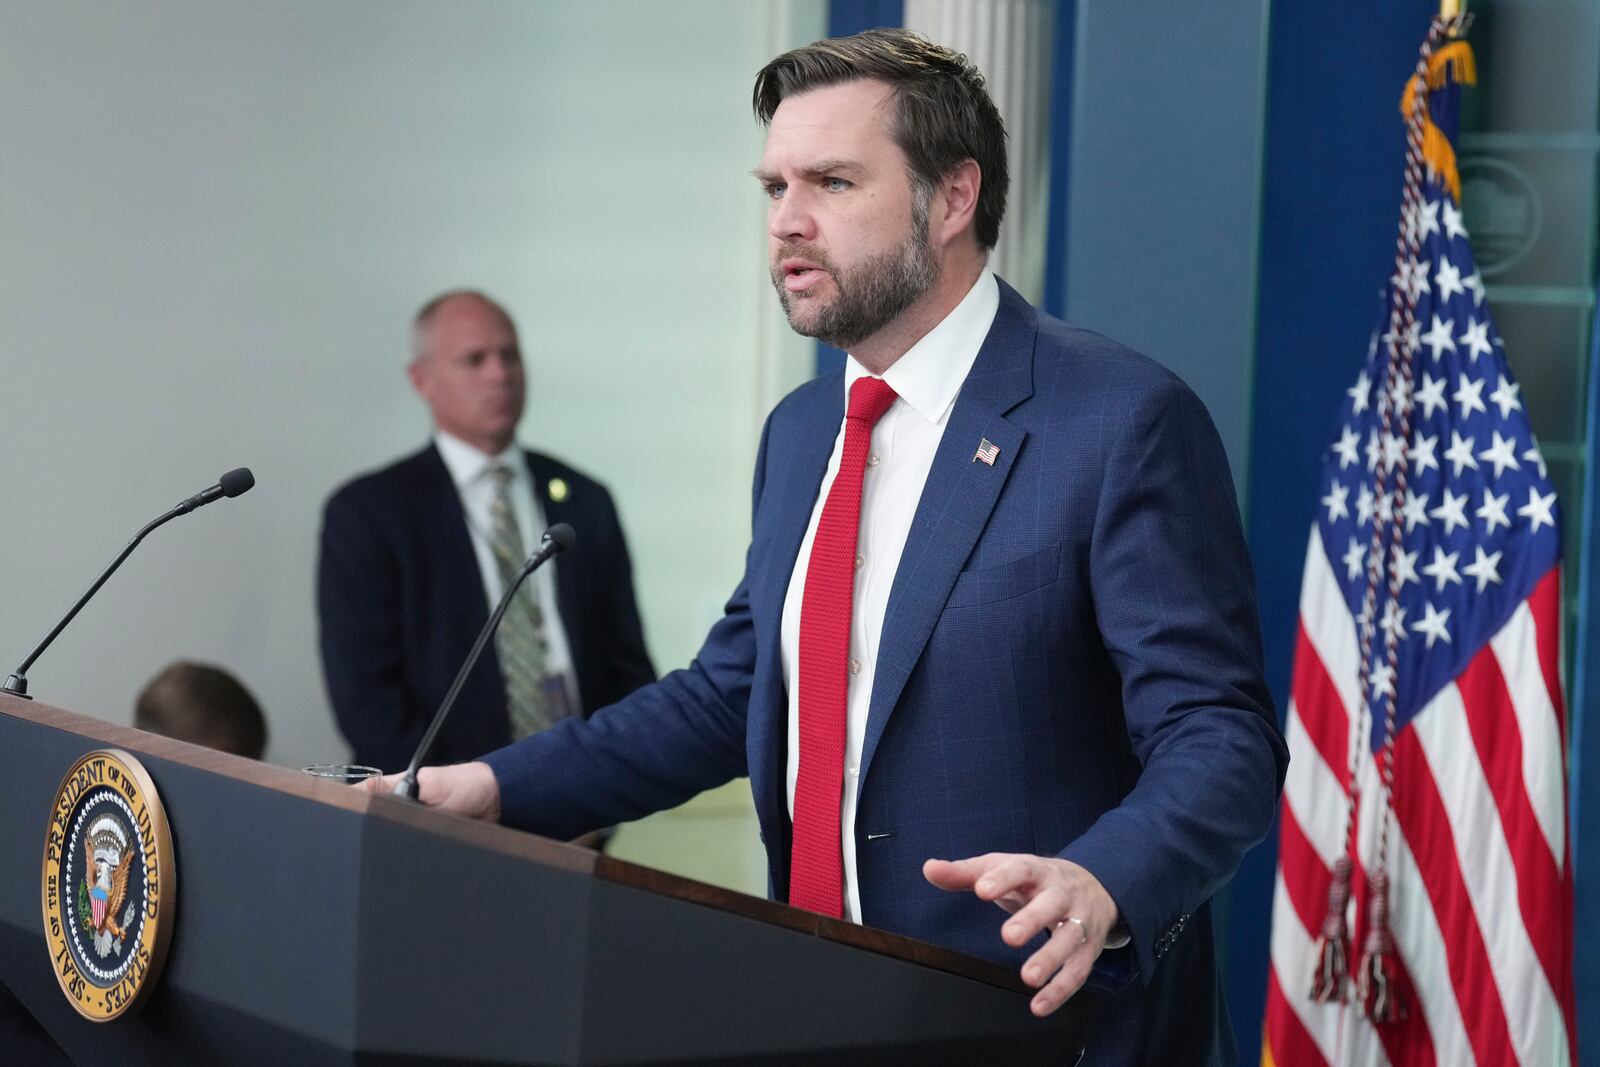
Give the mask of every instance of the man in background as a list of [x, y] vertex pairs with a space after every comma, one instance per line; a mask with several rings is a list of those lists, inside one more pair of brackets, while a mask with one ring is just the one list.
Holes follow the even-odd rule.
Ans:
[[354, 762], [389, 770], [404, 769], [495, 603], [550, 524], [569, 522], [578, 534], [575, 548], [543, 566], [522, 586], [431, 749], [430, 760], [468, 759], [609, 704], [654, 679], [634, 596], [629, 556], [612, 498], [602, 485], [552, 457], [519, 448], [514, 437], [524, 408], [525, 371], [516, 329], [507, 311], [481, 293], [457, 289], [430, 300], [414, 317], [409, 380], [433, 416], [434, 438], [423, 450], [342, 486], [325, 505], [318, 573], [320, 645], [325, 680], [339, 727], [353, 749]]
[[262, 759], [267, 740], [267, 729], [261, 708], [249, 690], [232, 674], [217, 667], [186, 661], [171, 663], [146, 684], [136, 700], [134, 724], [135, 728], [256, 760]]

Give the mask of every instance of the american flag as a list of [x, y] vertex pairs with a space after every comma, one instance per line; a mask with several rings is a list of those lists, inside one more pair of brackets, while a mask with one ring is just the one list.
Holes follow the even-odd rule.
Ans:
[[[1341, 407], [1322, 470], [1320, 507], [1307, 547], [1287, 730], [1291, 762], [1282, 805], [1263, 1054], [1265, 1065], [1412, 1064], [1571, 1064], [1574, 1044], [1572, 867], [1568, 842], [1561, 642], [1560, 522], [1556, 497], [1490, 312], [1462, 219], [1452, 143], [1461, 81], [1471, 76], [1471, 53], [1450, 35], [1462, 21], [1439, 20], [1425, 45], [1417, 76], [1396, 262], [1367, 358]], [[1349, 899], [1330, 909], [1349, 929], [1345, 974], [1355, 976], [1372, 927], [1375, 872], [1387, 877], [1387, 920], [1400, 1018], [1383, 1022], [1352, 976], [1328, 982], [1324, 1001], [1310, 996], [1340, 859], [1351, 862]]]

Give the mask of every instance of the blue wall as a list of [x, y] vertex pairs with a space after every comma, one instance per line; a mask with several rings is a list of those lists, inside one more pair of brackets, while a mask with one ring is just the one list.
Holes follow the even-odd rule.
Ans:
[[1265, 90], [1267, 0], [1229, 0], [1205, 5], [1168, 0], [1077, 0], [1075, 17], [1065, 312], [1075, 324], [1107, 334], [1157, 359], [1183, 377], [1206, 403], [1227, 447], [1236, 483], [1243, 491], [1247, 474], [1261, 160], [1261, 132]]

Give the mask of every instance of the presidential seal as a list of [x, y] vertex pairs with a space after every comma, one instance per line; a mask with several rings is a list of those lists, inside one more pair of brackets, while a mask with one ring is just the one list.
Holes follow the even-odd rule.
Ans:
[[171, 840], [163, 808], [152, 781], [137, 759], [120, 750], [97, 750], [82, 757], [67, 773], [56, 794], [46, 837], [42, 882], [42, 906], [47, 945], [59, 985], [79, 1013], [92, 1021], [109, 1021], [138, 1006], [153, 991], [170, 939], [176, 886]]

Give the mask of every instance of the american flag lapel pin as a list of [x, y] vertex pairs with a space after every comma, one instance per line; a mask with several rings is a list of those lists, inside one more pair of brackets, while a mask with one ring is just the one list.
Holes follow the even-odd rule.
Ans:
[[981, 461], [987, 465], [993, 466], [999, 454], [999, 446], [991, 442], [986, 438], [982, 438], [973, 458], [973, 462]]

